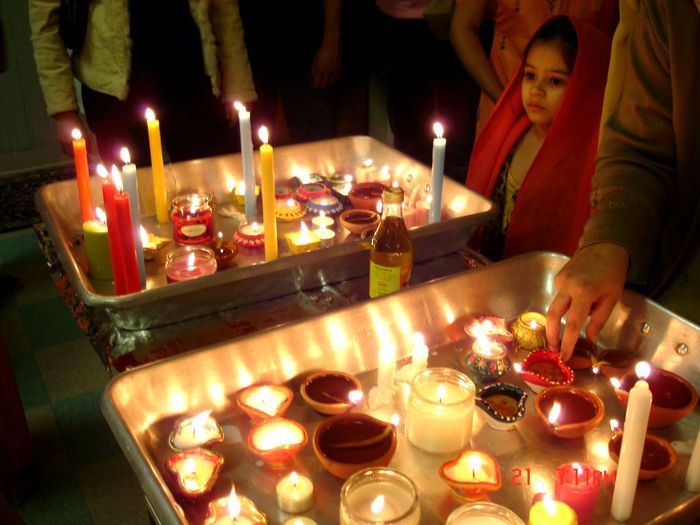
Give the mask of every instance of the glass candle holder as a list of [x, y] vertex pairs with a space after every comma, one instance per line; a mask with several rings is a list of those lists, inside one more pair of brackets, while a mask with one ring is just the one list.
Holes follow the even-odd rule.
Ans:
[[493, 525], [525, 525], [521, 518], [508, 508], [489, 502], [483, 502], [479, 503], [468, 503], [454, 510], [447, 518], [446, 525], [482, 525], [486, 524]]
[[386, 525], [416, 525], [420, 523], [420, 508], [417, 488], [412, 480], [397, 470], [389, 468], [369, 468], [356, 473], [346, 480], [341, 489], [340, 498], [340, 525], [370, 525], [380, 523]]
[[196, 193], [179, 195], [172, 201], [171, 221], [173, 228], [173, 237], [176, 243], [187, 245], [200, 244], [207, 244], [212, 240], [213, 234], [213, 215], [208, 197], [202, 194]]
[[465, 447], [469, 442], [471, 434], [475, 401], [475, 385], [465, 374], [449, 368], [427, 368], [413, 378], [406, 416], [406, 433], [409, 440], [414, 446], [428, 453], [439, 454], [453, 452]]
[[213, 274], [217, 271], [217, 263], [214, 252], [210, 249], [202, 246], [183, 246], [175, 249], [169, 252], [166, 257], [165, 266], [166, 280], [169, 283], [191, 280]]

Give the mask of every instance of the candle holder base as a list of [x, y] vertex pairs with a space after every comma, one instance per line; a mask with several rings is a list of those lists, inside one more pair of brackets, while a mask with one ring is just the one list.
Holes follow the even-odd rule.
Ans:
[[376, 410], [384, 406], [393, 405], [395, 393], [393, 387], [391, 388], [375, 386], [370, 389], [367, 402], [370, 410]]

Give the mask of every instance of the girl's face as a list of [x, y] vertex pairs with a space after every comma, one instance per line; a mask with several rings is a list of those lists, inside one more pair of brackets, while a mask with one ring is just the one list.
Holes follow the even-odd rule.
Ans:
[[550, 127], [562, 103], [568, 84], [571, 73], [565, 61], [559, 45], [555, 42], [548, 42], [544, 43], [536, 43], [530, 48], [526, 60], [521, 88], [523, 105], [528, 116], [532, 123], [545, 129]]

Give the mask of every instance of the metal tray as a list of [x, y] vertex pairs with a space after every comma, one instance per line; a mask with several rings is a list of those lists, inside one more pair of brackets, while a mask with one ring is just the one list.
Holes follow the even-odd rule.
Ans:
[[[267, 299], [340, 281], [368, 272], [368, 243], [336, 226], [337, 236], [335, 245], [298, 256], [290, 254], [283, 238], [284, 232], [298, 230], [298, 223], [278, 223], [280, 259], [266, 263], [259, 251], [241, 250], [236, 260], [239, 267], [192, 281], [167, 286], [163, 267], [153, 262], [147, 263], [147, 290], [124, 296], [114, 296], [111, 283], [91, 279], [84, 271], [77, 189], [74, 180], [45, 185], [36, 194], [36, 204], [71, 282], [85, 305], [104, 312], [117, 327], [132, 330], [145, 329], [173, 323]], [[423, 192], [430, 179], [430, 169], [370, 137], [357, 136], [275, 148], [275, 176], [279, 183], [303, 173], [353, 172], [360, 163], [369, 158], [379, 167], [386, 165], [400, 175], [406, 194], [415, 197]], [[445, 177], [443, 192], [443, 220], [439, 223], [411, 229], [415, 262], [456, 251], [463, 247], [477, 225], [487, 221], [497, 213], [492, 202]], [[167, 187], [170, 198], [182, 193], [197, 191], [216, 194], [220, 208], [230, 204], [229, 183], [240, 180], [240, 155], [229, 155], [168, 165]], [[155, 220], [150, 169], [139, 169], [138, 176], [143, 224], [149, 231], [172, 239], [171, 225], [157, 225]], [[215, 213], [215, 228], [229, 238], [239, 226], [235, 219]], [[98, 177], [91, 177], [91, 187], [95, 205], [101, 205], [102, 196]], [[254, 162], [257, 169], [258, 155], [256, 151]]]
[[[417, 286], [392, 295], [293, 324], [185, 354], [125, 373], [111, 381], [102, 397], [102, 411], [138, 477], [156, 519], [162, 523], [202, 523], [203, 507], [177, 503], [165, 479], [163, 465], [169, 451], [166, 439], [176, 417], [211, 408], [226, 430], [227, 442], [215, 448], [227, 458], [212, 498], [225, 495], [235, 480], [238, 492], [252, 498], [276, 525], [289, 517], [277, 509], [273, 488], [282, 473], [260, 468], [240, 440], [248, 434], [249, 422], [235, 406], [235, 392], [256, 381], [285, 382], [298, 392], [287, 415], [305, 424], [310, 436], [322, 418], [301, 402], [297, 387], [308, 373], [319, 368], [344, 370], [358, 375], [366, 391], [375, 384], [378, 349], [382, 340], [394, 343], [400, 360], [410, 356], [412, 332], [422, 331], [431, 350], [429, 365], [461, 368], [462, 342], [454, 338], [461, 324], [471, 315], [489, 312], [512, 319], [525, 309], [546, 310], [554, 290], [554, 277], [567, 258], [549, 253], [533, 253]], [[608, 380], [585, 371], [577, 374], [576, 384], [596, 392], [606, 403], [606, 419], [582, 440], [559, 440], [548, 435], [535, 416], [530, 394], [526, 415], [513, 432], [491, 431], [477, 411], [471, 445], [487, 450], [497, 457], [502, 470], [503, 485], [490, 499], [511, 508], [526, 520], [533, 494], [545, 486], [553, 488], [555, 467], [567, 461], [583, 461], [609, 473], [615, 466], [607, 456], [608, 418], [624, 419], [624, 411], [615, 399]], [[697, 388], [700, 383], [700, 329], [636, 293], [626, 291], [601, 334], [599, 345], [605, 348], [628, 348], [657, 365], [681, 374]], [[671, 473], [656, 481], [639, 483], [631, 523], [683, 523], [700, 515], [700, 495], [684, 492], [683, 483], [688, 457], [680, 455]], [[451, 456], [428, 456], [411, 447], [402, 434], [392, 465], [411, 476], [419, 487], [423, 524], [442, 523], [457, 504], [436, 472], [439, 465]], [[311, 476], [315, 487], [315, 505], [308, 515], [322, 524], [338, 524], [339, 489], [343, 483], [324, 471], [307, 444], [292, 467]], [[700, 426], [700, 414], [697, 409], [675, 426], [653, 432], [671, 441], [694, 439]], [[609, 515], [613, 487], [605, 483], [598, 501], [595, 523], [615, 523]], [[675, 350], [683, 342], [689, 350], [683, 356]], [[521, 384], [520, 379], [510, 376], [505, 379]], [[359, 410], [369, 412], [365, 404]]]

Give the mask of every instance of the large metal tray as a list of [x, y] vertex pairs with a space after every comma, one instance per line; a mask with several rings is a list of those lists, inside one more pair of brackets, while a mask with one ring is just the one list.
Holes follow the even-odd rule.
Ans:
[[[125, 373], [112, 380], [102, 397], [102, 410], [119, 443], [135, 471], [157, 520], [163, 523], [202, 523], [203, 506], [180, 505], [173, 496], [163, 474], [163, 463], [168, 454], [167, 436], [176, 417], [211, 408], [226, 430], [227, 443], [216, 448], [227, 460], [212, 498], [226, 494], [235, 480], [238, 492], [254, 499], [275, 525], [290, 517], [278, 511], [274, 498], [274, 486], [282, 473], [260, 468], [239, 439], [246, 436], [250, 424], [235, 406], [235, 392], [256, 381], [286, 382], [298, 392], [288, 416], [304, 423], [310, 436], [322, 418], [301, 402], [297, 386], [308, 373], [319, 368], [338, 369], [359, 375], [366, 391], [375, 384], [378, 348], [383, 340], [394, 343], [400, 359], [410, 356], [412, 331], [422, 330], [431, 349], [430, 365], [461, 368], [462, 342], [454, 338], [455, 330], [469, 315], [490, 312], [512, 319], [526, 309], [545, 311], [554, 293], [554, 277], [567, 258], [552, 253], [534, 253], [420, 285], [385, 297], [311, 319], [188, 353]], [[535, 416], [530, 394], [526, 415], [513, 432], [491, 431], [477, 412], [471, 445], [488, 450], [498, 458], [502, 471], [503, 487], [490, 498], [513, 509], [526, 520], [533, 494], [543, 487], [553, 488], [555, 467], [567, 461], [584, 461], [610, 473], [615, 467], [607, 455], [608, 418], [625, 419], [607, 379], [584, 372], [577, 373], [576, 384], [596, 392], [606, 403], [606, 419], [582, 440], [559, 440], [548, 435]], [[625, 292], [600, 336], [600, 347], [628, 348], [657, 365], [681, 374], [697, 388], [700, 383], [700, 329], [634, 292]], [[684, 492], [683, 483], [688, 457], [681, 455], [671, 473], [656, 481], [639, 483], [631, 523], [683, 523], [700, 515], [700, 495]], [[437, 474], [437, 467], [450, 456], [427, 456], [410, 446], [403, 435], [391, 465], [409, 474], [419, 487], [423, 524], [443, 523], [449, 512], [458, 506]], [[308, 514], [321, 524], [337, 524], [341, 482], [323, 470], [308, 444], [293, 467], [311, 476], [315, 486], [315, 506]], [[653, 432], [672, 441], [694, 438], [700, 425], [700, 413], [696, 410], [676, 425]], [[608, 482], [601, 490], [594, 523], [615, 523], [609, 516], [612, 488]], [[682, 356], [674, 350], [681, 342], [690, 349]], [[520, 384], [520, 379], [512, 376], [506, 379]]]
[[[153, 262], [147, 264], [147, 290], [124, 296], [114, 296], [111, 284], [104, 281], [93, 280], [84, 272], [77, 190], [74, 180], [45, 185], [36, 195], [36, 204], [49, 232], [59, 258], [80, 298], [89, 307], [104, 312], [115, 326], [130, 330], [145, 329], [169, 324], [291, 293], [345, 280], [368, 272], [368, 244], [337, 226], [336, 245], [309, 253], [291, 256], [282, 235], [287, 231], [298, 230], [298, 223], [279, 224], [280, 259], [264, 263], [264, 256], [243, 249], [237, 258], [239, 267], [193, 281], [167, 285], [162, 267]], [[430, 169], [370, 137], [357, 136], [275, 148], [275, 176], [279, 183], [303, 173], [354, 172], [355, 167], [369, 157], [379, 167], [387, 165], [400, 176], [406, 193], [415, 197], [423, 192], [430, 179]], [[492, 202], [445, 177], [443, 192], [443, 221], [411, 230], [416, 262], [453, 252], [463, 247], [471, 235], [475, 226], [488, 220], [497, 213]], [[229, 203], [228, 183], [240, 180], [240, 154], [169, 164], [167, 182], [169, 196], [193, 191], [214, 192], [221, 208]], [[151, 169], [139, 169], [138, 176], [143, 224], [150, 231], [172, 239], [170, 225], [157, 225], [154, 216]], [[238, 228], [237, 220], [215, 213], [215, 228], [228, 237]], [[91, 187], [95, 205], [101, 205], [102, 197], [98, 177], [91, 177]], [[256, 151], [254, 162], [257, 169], [258, 155]]]

